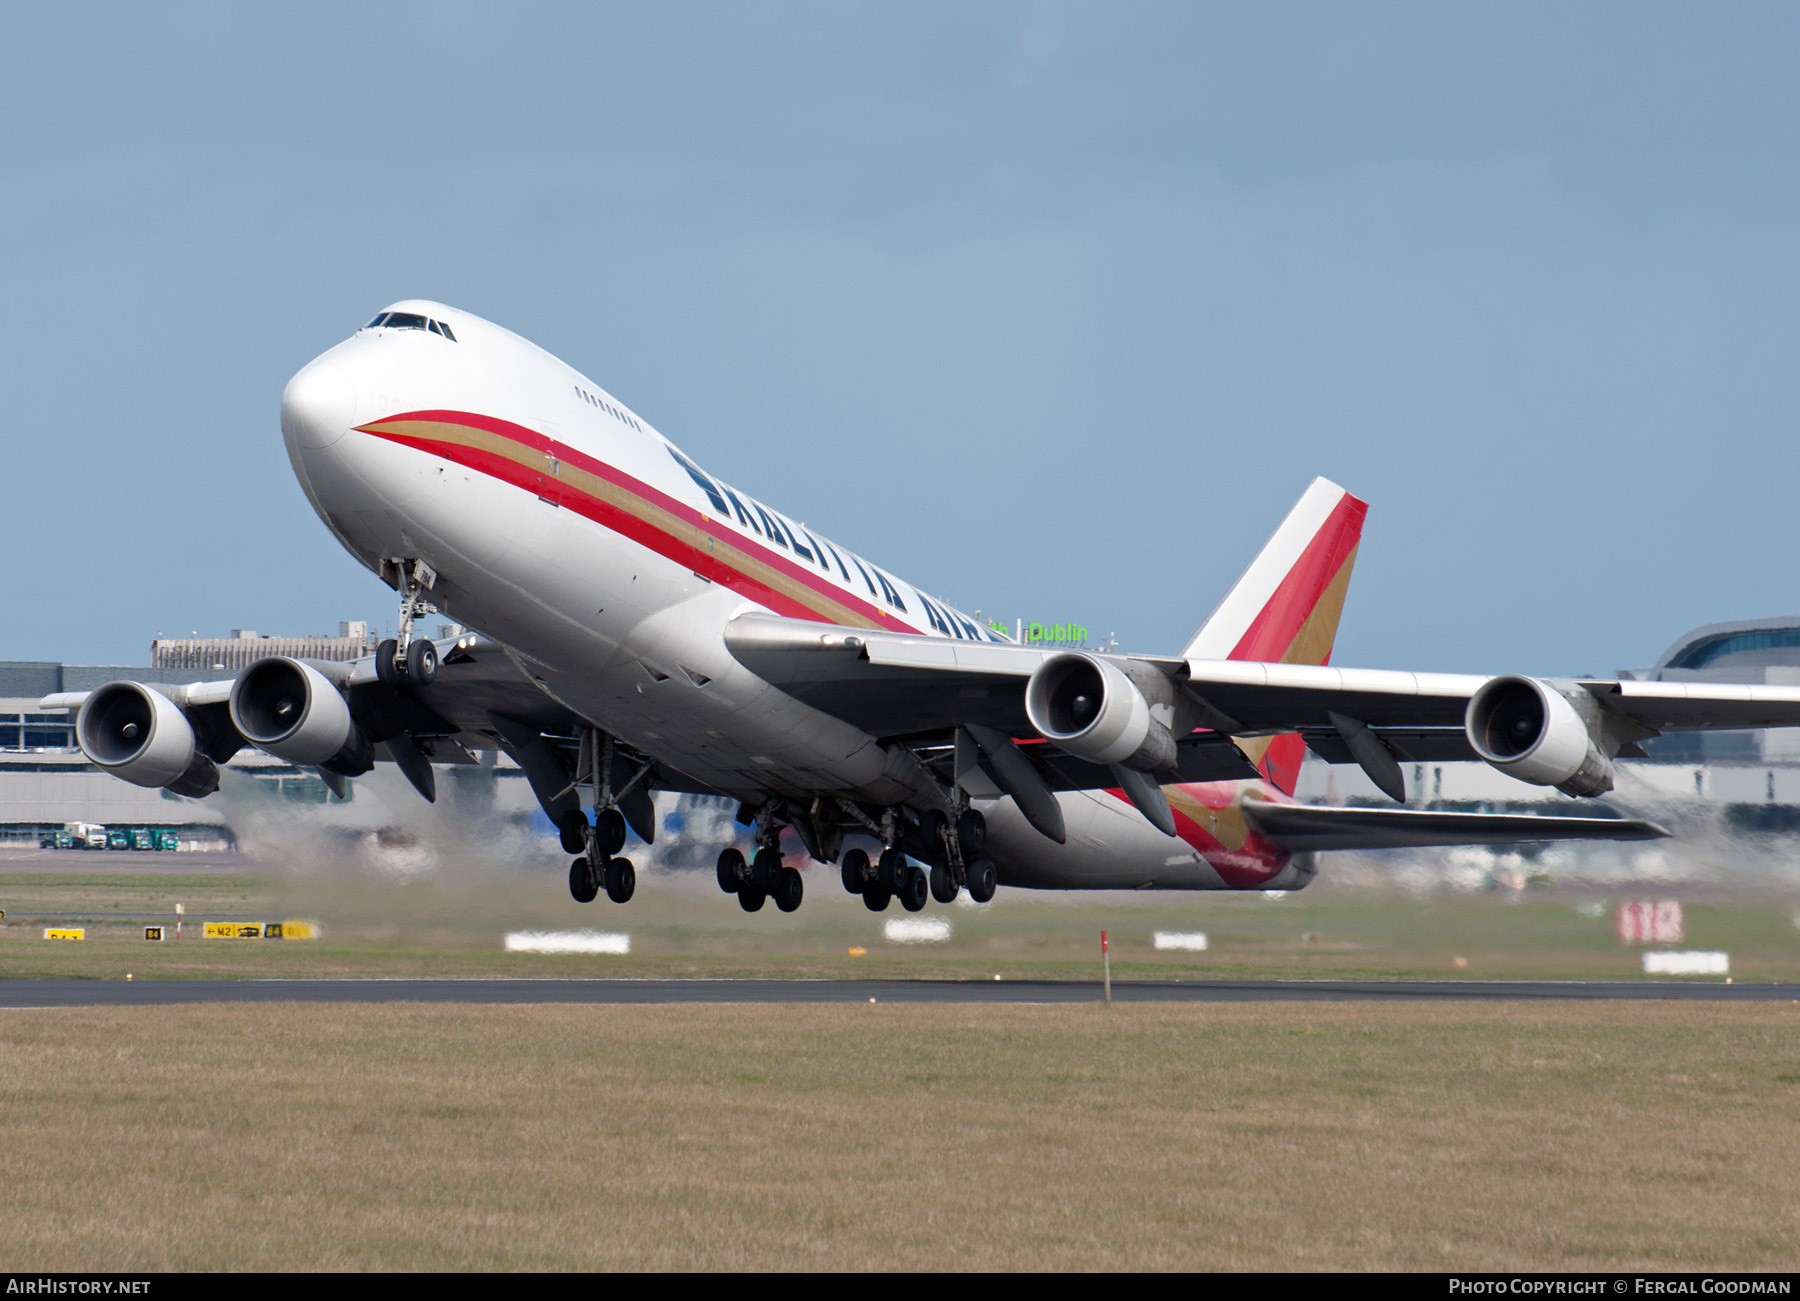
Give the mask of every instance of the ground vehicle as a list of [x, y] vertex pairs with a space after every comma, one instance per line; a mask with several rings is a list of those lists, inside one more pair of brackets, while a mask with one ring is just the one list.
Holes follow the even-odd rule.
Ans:
[[109, 850], [128, 850], [132, 848], [130, 834], [124, 829], [114, 829], [105, 832], [105, 847]]

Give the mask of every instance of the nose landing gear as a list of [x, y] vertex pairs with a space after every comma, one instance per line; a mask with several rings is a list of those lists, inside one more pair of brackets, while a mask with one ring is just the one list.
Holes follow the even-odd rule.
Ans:
[[427, 638], [414, 638], [413, 624], [417, 616], [436, 612], [438, 608], [425, 597], [436, 584], [437, 574], [434, 568], [422, 559], [382, 561], [383, 577], [392, 572], [398, 577], [392, 580], [401, 592], [397, 637], [380, 641], [374, 657], [377, 679], [389, 687], [397, 687], [404, 681], [420, 687], [429, 686], [435, 679], [438, 669], [438, 655], [435, 645]]

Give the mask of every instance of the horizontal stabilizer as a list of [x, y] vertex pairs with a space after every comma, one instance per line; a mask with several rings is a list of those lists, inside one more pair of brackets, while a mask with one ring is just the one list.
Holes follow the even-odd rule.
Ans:
[[1561, 840], [1648, 840], [1666, 837], [1669, 833], [1653, 822], [1626, 819], [1428, 811], [1382, 808], [1325, 807], [1246, 800], [1243, 808], [1246, 818], [1260, 834], [1290, 852], [1526, 843]]

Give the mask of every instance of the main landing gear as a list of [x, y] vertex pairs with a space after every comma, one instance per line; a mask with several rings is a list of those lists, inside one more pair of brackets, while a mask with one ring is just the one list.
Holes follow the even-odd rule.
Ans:
[[[996, 886], [995, 868], [985, 853], [986, 820], [977, 810], [962, 808], [954, 823], [940, 810], [921, 815], [917, 825], [902, 830], [894, 810], [887, 810], [879, 824], [869, 821], [869, 831], [883, 841], [885, 847], [873, 858], [863, 849], [846, 850], [841, 861], [841, 880], [846, 891], [861, 896], [870, 911], [883, 911], [896, 898], [907, 911], [921, 911], [928, 896], [941, 904], [953, 902], [963, 887], [980, 903], [992, 899]], [[929, 869], [909, 861], [901, 846], [903, 842], [930, 860]]]
[[891, 901], [897, 899], [907, 911], [916, 912], [922, 909], [930, 892], [930, 882], [924, 869], [910, 861], [897, 845], [882, 849], [873, 861], [865, 850], [854, 848], [845, 852], [841, 862], [841, 880], [847, 892], [861, 895], [867, 909], [878, 912], [885, 910]]
[[613, 787], [614, 747], [612, 739], [589, 729], [582, 733], [576, 776], [569, 789], [578, 789], [585, 783], [591, 785], [596, 811], [592, 827], [579, 809], [568, 812], [558, 827], [564, 849], [578, 855], [571, 861], [569, 878], [571, 895], [578, 903], [592, 902], [603, 887], [610, 901], [623, 905], [634, 896], [636, 876], [632, 860], [618, 856], [626, 841], [627, 823], [617, 801], [650, 774], [648, 763], [616, 792]]
[[617, 856], [626, 839], [626, 823], [618, 808], [605, 808], [600, 811], [592, 828], [587, 829], [585, 851], [570, 862], [570, 892], [577, 902], [593, 902], [602, 886], [611, 902], [622, 904], [631, 900], [635, 890], [635, 868], [630, 859]]
[[772, 804], [758, 811], [755, 837], [758, 847], [749, 860], [733, 845], [720, 852], [717, 862], [717, 880], [722, 892], [736, 894], [741, 908], [747, 912], [759, 911], [770, 897], [782, 912], [792, 913], [800, 907], [804, 893], [804, 881], [797, 869], [784, 865], [779, 849], [780, 828]]
[[[778, 848], [782, 825], [789, 820], [815, 860], [828, 861], [837, 854], [845, 829], [862, 831], [880, 841], [883, 847], [873, 856], [863, 848], [845, 849], [838, 858], [841, 882], [847, 892], [861, 897], [869, 911], [884, 912], [896, 899], [907, 912], [920, 912], [930, 898], [949, 904], [966, 888], [979, 903], [992, 899], [996, 886], [996, 868], [985, 852], [986, 830], [984, 815], [964, 805], [953, 805], [954, 820], [940, 809], [922, 815], [892, 806], [875, 812], [844, 799], [815, 798], [809, 811], [777, 797], [771, 797], [754, 810], [756, 847], [749, 856], [734, 846], [722, 850], [716, 862], [717, 882], [722, 892], [735, 895], [744, 912], [757, 912], [772, 898], [784, 913], [800, 907], [805, 887], [799, 871], [784, 865]], [[749, 820], [752, 808], [746, 805], [740, 816]], [[834, 802], [842, 817], [828, 809]]]

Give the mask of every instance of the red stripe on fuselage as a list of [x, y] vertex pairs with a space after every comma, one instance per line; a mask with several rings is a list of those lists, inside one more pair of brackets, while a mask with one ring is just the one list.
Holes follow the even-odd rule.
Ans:
[[[1236, 850], [1226, 847], [1201, 825], [1177, 807], [1172, 807], [1178, 837], [1197, 851], [1229, 887], [1236, 889], [1252, 889], [1261, 887], [1285, 868], [1291, 856], [1283, 849], [1267, 841], [1258, 833], [1250, 830], [1243, 846]], [[1181, 789], [1208, 808], [1223, 808], [1242, 798], [1243, 783], [1191, 783]], [[1107, 792], [1125, 800], [1122, 789]]]
[[671, 535], [641, 517], [504, 456], [466, 445], [386, 432], [370, 426], [406, 421], [457, 424], [482, 430], [600, 477], [646, 504], [654, 505], [738, 550], [864, 619], [861, 625], [913, 633], [919, 630], [753, 538], [718, 527], [709, 516], [609, 465], [525, 427], [498, 418], [457, 411], [431, 410], [395, 414], [359, 427], [362, 432], [445, 459], [536, 494], [543, 490], [554, 491], [556, 503], [788, 617], [843, 622], [770, 586], [755, 574], [729, 565], [711, 553]]

